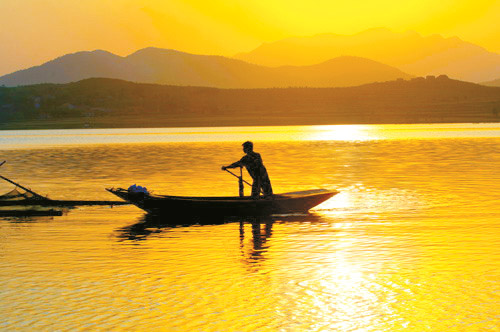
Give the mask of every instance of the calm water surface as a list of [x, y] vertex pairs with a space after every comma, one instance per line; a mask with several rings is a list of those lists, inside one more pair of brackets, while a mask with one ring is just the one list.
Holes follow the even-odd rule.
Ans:
[[[198, 331], [500, 331], [500, 125], [354, 126], [152, 129], [27, 131], [0, 131], [0, 160], [7, 160], [0, 173], [50, 197], [64, 199], [115, 199], [104, 188], [140, 184], [158, 193], [182, 195], [238, 195], [237, 182], [219, 167], [241, 158], [241, 142], [250, 138], [263, 157], [276, 193], [321, 187], [339, 189], [341, 193], [304, 215], [273, 216], [269, 218], [213, 221], [212, 225], [181, 226], [187, 222], [181, 215], [158, 221], [132, 206], [78, 208], [61, 217], [0, 218], [0, 330], [95, 331], [137, 330]], [[10, 184], [0, 182], [0, 194], [13, 189]], [[174, 221], [180, 226], [166, 226]]]

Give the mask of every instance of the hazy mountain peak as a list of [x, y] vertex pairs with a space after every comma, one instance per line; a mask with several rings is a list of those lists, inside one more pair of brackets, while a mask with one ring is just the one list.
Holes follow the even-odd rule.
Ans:
[[97, 50], [89, 51], [89, 53], [90, 53], [102, 55], [116, 55], [108, 51], [100, 49], [95, 49]]
[[95, 50], [91, 51], [80, 51], [72, 53], [67, 54], [56, 58], [47, 62], [39, 67], [46, 65], [56, 65], [61, 63], [72, 64], [76, 64], [82, 61], [99, 61], [99, 59], [103, 61], [113, 61], [117, 59], [123, 58], [110, 52], [103, 50]]
[[0, 83], [10, 86], [43, 83], [67, 83], [93, 77], [115, 78], [137, 82], [229, 88], [263, 88], [297, 86], [325, 87], [350, 86], [411, 76], [395, 68], [370, 60], [359, 57], [343, 57], [313, 66], [294, 66], [274, 68], [250, 64], [240, 60], [220, 56], [198, 55], [167, 49], [149, 47], [137, 51], [124, 58], [102, 50], [80, 52], [69, 54], [33, 68], [0, 77]]
[[183, 52], [172, 49], [167, 49], [155, 47], [145, 47], [147, 48], [140, 49], [132, 53], [125, 58], [131, 58], [145, 56], [158, 56], [176, 54], [188, 54]]
[[446, 38], [438, 34], [423, 36], [414, 31], [396, 32], [384, 27], [380, 27], [363, 31], [353, 35], [321, 34], [307, 37], [291, 38], [264, 44], [249, 52], [237, 54], [235, 58], [259, 65], [278, 67], [286, 65], [293, 66], [310, 65], [317, 64], [344, 55], [349, 55], [367, 58], [398, 68], [405, 72], [418, 76], [437, 75], [444, 74], [457, 79], [475, 82], [491, 80], [500, 77], [500, 54], [489, 52], [480, 46], [464, 41], [457, 37]]
[[55, 60], [63, 58], [80, 57], [99, 56], [119, 57], [119, 56], [107, 51], [99, 49], [91, 51], [80, 51], [72, 53], [67, 54], [57, 58], [53, 60]]

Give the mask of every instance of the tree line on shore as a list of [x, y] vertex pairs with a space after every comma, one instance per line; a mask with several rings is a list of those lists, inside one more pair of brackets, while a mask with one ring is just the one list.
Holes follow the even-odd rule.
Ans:
[[333, 88], [310, 88], [300, 87], [257, 89], [226, 89], [134, 83], [117, 79], [94, 78], [66, 84], [43, 84], [15, 87], [0, 87], [0, 129], [34, 128], [129, 127], [221, 126], [230, 125], [289, 125], [376, 123], [485, 122], [498, 122], [500, 118], [500, 88], [484, 86], [450, 79], [444, 76], [412, 79], [373, 83], [355, 87]]

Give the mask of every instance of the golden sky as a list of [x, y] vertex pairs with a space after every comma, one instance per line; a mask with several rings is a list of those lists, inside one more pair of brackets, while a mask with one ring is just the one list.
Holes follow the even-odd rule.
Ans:
[[175, 49], [198, 54], [217, 54], [230, 56], [240, 52], [250, 51], [262, 43], [294, 36], [304, 36], [322, 33], [353, 34], [375, 27], [386, 27], [396, 32], [412, 30], [424, 35], [440, 34], [446, 37], [457, 36], [464, 40], [480, 45], [491, 51], [500, 53], [500, 30], [497, 25], [500, 18], [500, 0], [382, 0], [376, 1], [360, 0], [199, 0], [0, 0], [0, 75], [39, 64], [65, 54], [85, 50], [103, 49], [119, 55], [126, 55], [138, 49], [150, 46]]

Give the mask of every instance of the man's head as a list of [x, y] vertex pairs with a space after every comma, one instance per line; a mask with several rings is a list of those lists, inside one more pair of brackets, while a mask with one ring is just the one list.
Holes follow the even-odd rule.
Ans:
[[245, 153], [252, 152], [253, 150], [253, 143], [251, 141], [247, 141], [242, 144], [243, 148], [243, 150]]

